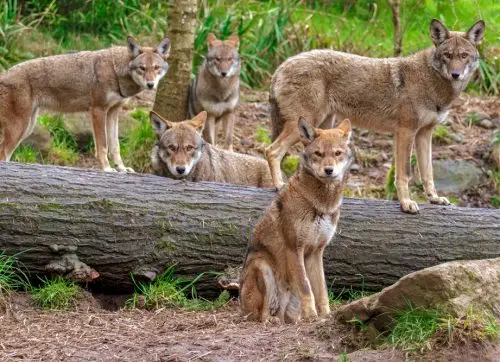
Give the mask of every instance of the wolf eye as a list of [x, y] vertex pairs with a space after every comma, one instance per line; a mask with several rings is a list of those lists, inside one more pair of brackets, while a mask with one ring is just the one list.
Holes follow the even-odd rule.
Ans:
[[444, 55], [447, 59], [451, 59], [452, 58], [452, 54], [450, 53], [444, 53]]
[[335, 156], [337, 156], [337, 157], [341, 155], [342, 155], [342, 151], [338, 150], [335, 152]]
[[216, 57], [215, 59], [218, 63], [219, 61], [220, 63], [221, 59], [220, 57]]
[[314, 152], [314, 155], [318, 157], [323, 157], [323, 153], [319, 151], [315, 151], [317, 152]]
[[176, 147], [174, 145], [170, 145], [167, 147], [169, 151], [173, 151], [172, 152], [176, 150]]
[[466, 59], [468, 56], [468, 54], [466, 53], [462, 53], [461, 56], [462, 59]]
[[190, 152], [194, 150], [194, 147], [192, 145], [188, 145], [187, 147], [186, 145], [186, 151]]
[[155, 65], [154, 68], [155, 72], [156, 71], [160, 69], [160, 66], [159, 65]]
[[139, 69], [144, 72], [146, 70], [145, 66], [141, 66], [143, 65], [139, 66]]

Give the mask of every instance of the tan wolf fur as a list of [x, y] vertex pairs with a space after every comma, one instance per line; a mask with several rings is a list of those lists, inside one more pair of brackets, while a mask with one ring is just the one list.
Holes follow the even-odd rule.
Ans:
[[233, 128], [236, 115], [235, 110], [239, 103], [240, 79], [240, 57], [238, 53], [239, 39], [237, 34], [232, 34], [228, 40], [223, 41], [217, 38], [213, 33], [209, 33], [207, 37], [208, 53], [196, 76], [191, 85], [189, 95], [189, 117], [194, 117], [194, 115], [204, 110], [208, 112], [208, 118], [203, 135], [205, 140], [213, 145], [216, 145], [216, 136], [217, 124], [222, 121], [224, 132], [224, 148], [232, 150], [233, 146], [232, 144]]
[[246, 185], [267, 188], [272, 188], [272, 180], [266, 160], [252, 156], [219, 149], [203, 140], [201, 135], [207, 120], [207, 112], [203, 111], [192, 119], [181, 122], [171, 122], [164, 119], [155, 112], [150, 112], [150, 118], [158, 140], [153, 148], [151, 157], [154, 173], [158, 175], [178, 179], [184, 179], [195, 182], [206, 181]]
[[431, 142], [434, 125], [446, 118], [450, 104], [467, 85], [478, 65], [479, 55], [476, 47], [483, 38], [485, 26], [483, 21], [476, 22], [467, 33], [451, 32], [437, 20], [432, 20], [430, 25], [431, 37], [435, 46], [406, 57], [382, 59], [371, 58], [330, 50], [315, 50], [303, 53], [288, 59], [279, 67], [272, 78], [270, 89], [270, 100], [274, 142], [265, 150], [275, 187], [281, 187], [283, 182], [280, 177], [280, 162], [289, 148], [300, 139], [295, 121], [300, 114], [322, 128], [330, 128], [335, 119], [349, 118], [353, 124], [379, 132], [395, 133], [395, 147], [396, 187], [402, 210], [411, 213], [418, 213], [417, 203], [410, 199], [408, 184], [410, 169], [410, 155], [415, 140], [418, 165], [423, 181], [424, 190], [431, 203], [448, 205], [449, 201], [444, 197], [439, 197], [435, 189], [433, 179]]
[[344, 120], [337, 128], [326, 130], [317, 129], [301, 117], [298, 129], [305, 147], [298, 170], [277, 196], [261, 221], [255, 227], [244, 264], [240, 285], [240, 302], [243, 315], [263, 322], [271, 318], [278, 318], [283, 322], [295, 322], [301, 318], [308, 319], [329, 314], [329, 302], [323, 267], [323, 252], [335, 233], [339, 218], [344, 186], [353, 157], [348, 145], [351, 133], [351, 126], [349, 120]]
[[166, 60], [171, 42], [166, 38], [155, 48], [139, 46], [134, 38], [128, 37], [128, 46], [114, 47], [97, 51], [85, 51], [69, 54], [44, 57], [20, 63], [0, 75], [0, 160], [8, 161], [19, 143], [31, 134], [34, 128], [39, 110], [67, 113], [91, 111], [96, 156], [103, 171], [115, 171], [110, 166], [107, 156], [109, 150], [118, 171], [134, 171], [124, 165], [120, 155], [118, 135], [118, 117], [120, 109], [129, 98], [144, 89], [154, 89], [167, 71], [168, 65]]

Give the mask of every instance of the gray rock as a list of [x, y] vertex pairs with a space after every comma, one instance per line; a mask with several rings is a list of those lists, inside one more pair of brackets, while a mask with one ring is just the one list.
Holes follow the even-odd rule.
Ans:
[[453, 140], [454, 142], [459, 143], [463, 143], [464, 139], [464, 136], [462, 134], [458, 133], [451, 133], [450, 136]]
[[483, 119], [477, 124], [481, 127], [487, 129], [491, 129], [495, 128], [495, 125], [491, 120], [487, 119]]
[[354, 164], [351, 165], [350, 170], [350, 171], [355, 172], [359, 171], [360, 169], [360, 168], [359, 164], [354, 163]]
[[50, 149], [51, 145], [52, 138], [50, 132], [45, 128], [37, 124], [34, 129], [31, 135], [22, 142], [23, 145], [31, 145], [36, 151], [44, 153]]
[[480, 183], [483, 177], [483, 173], [476, 165], [473, 161], [467, 160], [433, 160], [434, 179], [436, 188], [439, 191], [447, 193], [458, 193]]
[[416, 307], [439, 309], [456, 316], [464, 315], [471, 307], [476, 312], [488, 312], [500, 317], [500, 258], [469, 261], [455, 261], [442, 264], [412, 273], [402, 278], [396, 283], [376, 294], [360, 299], [340, 308], [336, 315], [337, 319], [343, 322], [347, 322], [355, 318], [375, 327], [379, 331], [387, 330], [393, 320], [394, 313], [407, 309], [409, 304]]

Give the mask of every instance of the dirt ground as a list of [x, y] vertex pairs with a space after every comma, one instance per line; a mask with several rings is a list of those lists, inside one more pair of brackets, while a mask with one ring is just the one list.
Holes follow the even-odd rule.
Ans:
[[12, 299], [7, 311], [0, 314], [0, 361], [30, 361], [175, 361], [324, 361], [500, 361], [500, 345], [476, 346], [459, 346], [420, 353], [407, 353], [389, 348], [377, 349], [360, 348], [359, 340], [350, 328], [338, 325], [332, 318], [309, 323], [301, 323], [294, 325], [264, 325], [243, 320], [239, 315], [237, 301], [231, 301], [224, 307], [216, 311], [206, 312], [190, 312], [174, 309], [163, 309], [152, 311], [122, 309], [114, 311], [103, 309], [90, 294], [78, 305], [76, 311], [56, 312], [39, 311], [32, 306], [28, 296], [16, 293]]

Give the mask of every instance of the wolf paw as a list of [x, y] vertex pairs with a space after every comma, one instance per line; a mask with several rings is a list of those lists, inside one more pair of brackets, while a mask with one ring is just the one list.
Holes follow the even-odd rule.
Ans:
[[429, 201], [431, 204], [444, 205], [449, 205], [451, 204], [449, 200], [445, 197], [433, 196], [435, 197], [429, 197]]
[[309, 309], [303, 310], [301, 315], [301, 319], [307, 321], [312, 321], [316, 319], [317, 319], [318, 315], [317, 311], [313, 308], [314, 309]]
[[419, 213], [419, 209], [418, 205], [415, 201], [408, 199], [400, 201], [401, 209], [404, 212], [412, 214], [416, 214]]
[[116, 172], [118, 171], [111, 167], [107, 167], [102, 170], [105, 172]]

